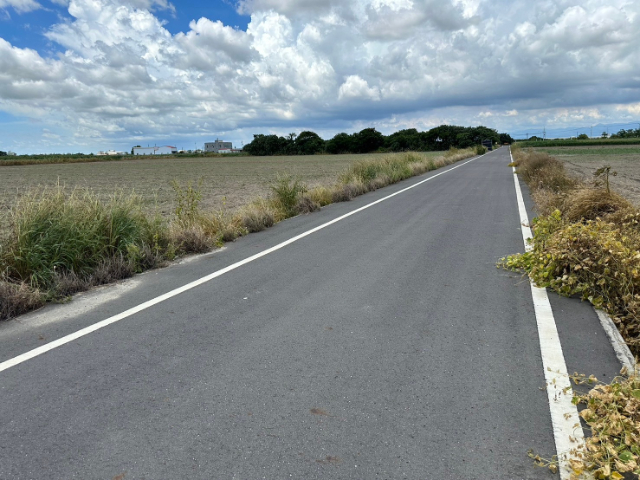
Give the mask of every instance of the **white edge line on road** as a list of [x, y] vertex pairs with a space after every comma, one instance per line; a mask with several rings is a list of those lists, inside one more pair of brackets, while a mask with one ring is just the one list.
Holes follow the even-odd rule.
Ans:
[[605, 312], [594, 307], [594, 309], [603, 328], [614, 350], [616, 356], [622, 365], [628, 369], [629, 373], [633, 373], [636, 369], [636, 361], [627, 344], [624, 340], [615, 324], [609, 315]]
[[387, 196], [345, 214], [321, 225], [300, 234], [272, 247], [201, 278], [136, 306], [125, 311], [46, 344], [0, 363], [0, 372], [20, 364], [80, 338], [133, 315], [212, 280], [240, 267], [285, 247], [314, 233], [371, 207], [461, 167], [479, 158], [475, 157], [464, 162]]
[[[540, 346], [554, 436], [559, 465], [560, 476], [562, 480], [569, 480], [572, 472], [569, 463], [571, 449], [581, 448], [584, 444], [584, 436], [581, 426], [577, 408], [572, 402], [572, 388], [568, 374], [555, 321], [546, 290], [538, 287], [530, 280], [535, 313], [538, 329]], [[513, 173], [520, 217], [522, 234], [526, 250], [530, 251], [532, 247], [528, 242], [532, 236], [527, 213], [515, 167]]]

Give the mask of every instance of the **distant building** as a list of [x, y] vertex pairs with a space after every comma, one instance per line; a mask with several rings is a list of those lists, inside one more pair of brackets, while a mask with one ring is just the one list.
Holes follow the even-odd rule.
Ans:
[[100, 151], [95, 155], [100, 156], [109, 156], [124, 155], [127, 153], [123, 152], [118, 152], [114, 150], [109, 150], [105, 152], [104, 151]]
[[204, 151], [207, 152], [220, 153], [220, 150], [232, 150], [233, 148], [232, 142], [226, 142], [216, 139], [216, 142], [211, 142], [205, 143], [204, 147]]
[[135, 147], [132, 149], [133, 155], [157, 155], [174, 154], [178, 152], [176, 147], [166, 145], [168, 146], [141, 147]]
[[221, 149], [216, 153], [222, 154], [226, 154], [239, 153], [243, 152], [241, 151], [243, 150], [230, 148], [231, 149]]

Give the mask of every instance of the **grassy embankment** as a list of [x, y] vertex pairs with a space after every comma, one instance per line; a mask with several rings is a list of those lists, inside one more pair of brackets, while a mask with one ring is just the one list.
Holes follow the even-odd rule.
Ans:
[[[593, 185], [584, 184], [567, 175], [561, 162], [545, 153], [514, 148], [513, 152], [518, 175], [529, 185], [540, 216], [532, 221], [533, 235], [531, 252], [514, 255], [502, 260], [505, 267], [525, 270], [538, 286], [547, 287], [565, 296], [578, 295], [610, 314], [634, 354], [640, 355], [640, 211], [609, 188], [610, 168], [604, 167], [595, 172], [595, 181]], [[584, 472], [590, 472], [598, 479], [622, 479], [624, 474], [640, 474], [640, 382], [636, 372], [623, 372], [631, 375], [617, 379], [611, 385], [599, 385], [586, 395], [576, 395], [573, 402], [586, 404], [587, 408], [580, 412], [593, 433], [586, 441], [586, 450], [574, 452], [576, 457], [572, 464], [576, 478]]]
[[281, 176], [272, 188], [271, 196], [256, 199], [233, 213], [220, 209], [205, 212], [201, 208], [202, 195], [199, 186], [173, 182], [176, 209], [170, 219], [146, 212], [141, 196], [115, 194], [107, 201], [102, 201], [88, 190], [67, 191], [62, 187], [34, 191], [20, 198], [11, 213], [11, 230], [0, 241], [0, 319], [7, 319], [38, 307], [49, 301], [59, 300], [94, 286], [129, 277], [135, 273], [160, 266], [180, 255], [205, 252], [243, 235], [265, 229], [284, 219], [300, 214], [311, 212], [331, 203], [349, 200], [357, 196], [416, 175], [448, 165], [473, 155], [471, 150], [447, 152], [439, 158], [417, 153], [392, 154], [379, 159], [356, 162], [332, 184], [309, 189], [300, 181], [290, 176]]

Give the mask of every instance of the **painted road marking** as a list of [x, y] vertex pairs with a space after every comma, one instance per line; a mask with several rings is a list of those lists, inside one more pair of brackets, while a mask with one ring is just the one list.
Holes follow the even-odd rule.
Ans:
[[20, 364], [80, 338], [115, 323], [210, 281], [227, 273], [287, 246], [349, 217], [443, 175], [463, 166], [481, 157], [475, 157], [467, 161], [396, 192], [350, 212], [296, 236], [279, 244], [194, 281], [118, 314], [37, 348], [0, 363], [0, 372]]
[[[559, 472], [562, 480], [569, 480], [571, 476], [571, 469], [569, 463], [571, 449], [581, 448], [584, 444], [584, 436], [581, 426], [577, 408], [572, 402], [573, 392], [567, 370], [555, 321], [546, 290], [538, 287], [530, 280], [535, 313], [538, 329], [540, 346], [545, 378], [557, 455], [559, 462]], [[513, 173], [523, 238], [526, 250], [530, 251], [532, 247], [528, 241], [532, 236], [527, 213], [517, 175], [514, 166]]]

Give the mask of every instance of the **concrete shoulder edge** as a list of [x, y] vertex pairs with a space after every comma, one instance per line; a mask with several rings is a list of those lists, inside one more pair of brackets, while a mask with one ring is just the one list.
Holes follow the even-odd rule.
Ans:
[[617, 327], [609, 315], [603, 311], [595, 308], [594, 309], [603, 328], [607, 337], [608, 337], [617, 357], [623, 366], [627, 368], [630, 373], [634, 371], [636, 368], [640, 369], [640, 365], [636, 365], [635, 359], [628, 346], [622, 337]]

